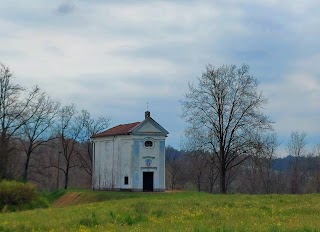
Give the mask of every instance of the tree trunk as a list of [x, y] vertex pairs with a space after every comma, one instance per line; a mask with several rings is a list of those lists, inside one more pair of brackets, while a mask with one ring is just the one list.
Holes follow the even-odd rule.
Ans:
[[30, 158], [30, 153], [27, 153], [27, 158], [24, 166], [23, 181], [26, 182], [27, 182], [28, 176], [28, 170]]
[[221, 194], [226, 194], [226, 162], [225, 158], [224, 149], [222, 142], [220, 142], [220, 149], [219, 153], [220, 159], [220, 191]]
[[69, 179], [68, 175], [68, 171], [67, 169], [65, 176], [65, 182], [64, 189], [67, 189], [68, 187], [68, 179]]
[[29, 145], [28, 149], [26, 153], [26, 157], [27, 156], [24, 168], [23, 179], [23, 181], [27, 182], [28, 178], [28, 171], [29, 167], [30, 159], [32, 152], [32, 146], [31, 144], [33, 143], [30, 143], [30, 147]]
[[222, 194], [226, 194], [226, 172], [225, 161], [223, 157], [225, 156], [223, 155], [221, 155], [222, 158], [220, 162], [220, 193]]
[[8, 139], [6, 137], [6, 132], [5, 130], [1, 132], [0, 151], [0, 180], [3, 179], [9, 179], [8, 169], [9, 155], [9, 147], [8, 143], [9, 143]]
[[224, 167], [221, 167], [220, 174], [220, 193], [222, 194], [226, 194], [226, 171]]
[[291, 194], [297, 194], [298, 192], [298, 159], [296, 156], [294, 167], [292, 178], [291, 185]]
[[65, 173], [65, 182], [64, 189], [67, 189], [68, 188], [69, 174], [69, 165], [67, 162], [67, 167]]

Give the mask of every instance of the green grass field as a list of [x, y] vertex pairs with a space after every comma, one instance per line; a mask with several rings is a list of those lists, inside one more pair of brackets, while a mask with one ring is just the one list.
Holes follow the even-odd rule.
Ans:
[[7, 213], [0, 214], [0, 231], [320, 231], [320, 195], [313, 194], [309, 195], [218, 195], [204, 193], [192, 192], [162, 193], [99, 192], [74, 190], [66, 193], [64, 200], [53, 203], [49, 209], [40, 209], [21, 212]]

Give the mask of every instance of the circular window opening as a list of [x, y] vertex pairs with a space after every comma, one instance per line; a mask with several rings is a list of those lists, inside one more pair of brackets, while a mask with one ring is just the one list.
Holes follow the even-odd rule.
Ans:
[[152, 147], [153, 146], [153, 142], [148, 140], [149, 141], [145, 141], [144, 145], [146, 146], [144, 147]]

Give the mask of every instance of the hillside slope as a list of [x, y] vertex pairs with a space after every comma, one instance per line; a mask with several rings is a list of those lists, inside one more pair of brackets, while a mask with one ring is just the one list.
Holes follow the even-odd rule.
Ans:
[[[72, 191], [56, 202], [53, 208], [14, 213], [0, 214], [0, 231], [130, 231], [317, 231], [320, 227], [320, 195], [214, 195], [205, 193], [191, 192], [165, 193], [148, 193]], [[101, 202], [86, 203], [89, 199]]]

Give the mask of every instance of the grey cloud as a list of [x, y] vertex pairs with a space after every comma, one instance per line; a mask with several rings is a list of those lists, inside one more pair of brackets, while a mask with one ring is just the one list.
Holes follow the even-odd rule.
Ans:
[[185, 64], [186, 64], [191, 57], [192, 59], [192, 51], [190, 51], [192, 46], [192, 44], [174, 42], [176, 43], [156, 43], [151, 45], [147, 45], [143, 47], [139, 48], [127, 48], [121, 49], [115, 52], [115, 54], [132, 58], [138, 58], [136, 57], [144, 58], [142, 57], [159, 58]]
[[58, 6], [56, 10], [57, 13], [65, 15], [65, 14], [69, 14], [73, 12], [75, 9], [75, 5], [71, 3], [67, 2], [69, 3], [63, 3]]
[[[297, 121], [303, 120], [309, 123], [311, 117], [318, 113], [307, 108], [302, 115], [290, 110], [288, 103], [292, 98], [292, 93], [285, 91], [289, 86], [282, 80], [290, 74], [301, 72], [314, 76], [319, 76], [317, 64], [320, 51], [318, 10], [316, 6], [295, 9], [290, 6], [299, 1], [276, 1], [253, 2], [235, 0], [230, 2], [222, 1], [128, 1], [79, 0], [76, 5], [66, 1], [59, 5], [55, 2], [31, 7], [26, 3], [21, 7], [10, 6], [0, 10], [1, 16], [4, 20], [20, 25], [12, 31], [20, 33], [14, 45], [10, 45], [11, 33], [6, 30], [0, 32], [8, 38], [1, 37], [3, 46], [8, 48], [0, 50], [0, 54], [4, 54], [12, 57], [12, 66], [15, 62], [28, 63], [28, 57], [19, 56], [14, 47], [22, 46], [28, 36], [35, 35], [32, 39], [39, 41], [39, 47], [22, 50], [37, 57], [44, 57], [64, 72], [55, 78], [56, 85], [46, 80], [57, 67], [53, 65], [42, 72], [41, 85], [53, 85], [55, 94], [64, 85], [70, 88], [60, 97], [75, 102], [80, 107], [98, 115], [102, 113], [112, 117], [114, 124], [142, 120], [147, 101], [151, 102], [150, 109], [155, 119], [169, 130], [169, 144], [179, 144], [180, 136], [173, 138], [183, 130], [184, 123], [180, 118], [180, 96], [189, 80], [193, 80], [203, 72], [206, 64], [210, 63], [216, 67], [224, 63], [233, 63], [239, 65], [246, 63], [250, 65], [253, 75], [260, 80], [262, 89], [270, 100], [267, 114], [271, 115], [281, 136], [285, 136], [281, 126], [291, 130], [297, 125], [285, 123], [289, 111]], [[56, 36], [52, 42], [48, 36], [48, 31]], [[303, 104], [308, 98], [304, 95], [299, 95]], [[58, 18], [56, 14], [69, 16]], [[65, 62], [59, 62], [59, 55]], [[159, 14], [158, 7], [164, 12]], [[168, 80], [168, 71], [172, 76]], [[35, 65], [35, 70], [42, 68]], [[20, 73], [26, 72], [22, 67]], [[24, 30], [29, 32], [26, 37]], [[26, 70], [31, 69], [25, 64]], [[82, 76], [78, 73], [88, 73]], [[87, 68], [92, 66], [92, 71]], [[269, 89], [264, 87], [270, 85]]]

